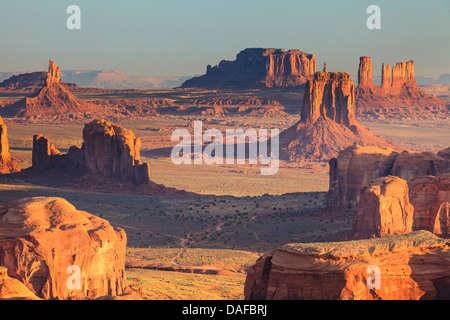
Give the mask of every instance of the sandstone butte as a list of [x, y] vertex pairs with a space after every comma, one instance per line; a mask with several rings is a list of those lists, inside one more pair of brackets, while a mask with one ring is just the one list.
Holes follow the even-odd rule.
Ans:
[[45, 82], [39, 90], [33, 94], [3, 108], [2, 114], [9, 117], [23, 117], [27, 118], [32, 117], [51, 116], [55, 116], [73, 114], [83, 114], [87, 112], [91, 112], [97, 110], [96, 106], [82, 101], [77, 98], [69, 91], [67, 86], [60, 81], [59, 67], [50, 59], [48, 71], [45, 78]]
[[98, 120], [94, 120], [84, 126], [83, 133], [83, 143], [81, 148], [74, 146], [70, 147], [67, 154], [61, 154], [45, 136], [39, 135], [34, 135], [33, 140], [32, 163], [32, 168], [37, 171], [45, 171], [51, 169], [60, 168], [64, 170], [76, 168], [90, 174], [104, 177], [108, 177], [122, 181], [130, 181], [137, 185], [149, 183], [150, 169], [148, 163], [141, 163], [140, 156], [140, 139], [135, 137], [132, 131], [102, 119]]
[[[91, 299], [108, 296], [122, 295], [126, 286], [125, 269], [126, 235], [122, 229], [113, 227], [105, 220], [79, 210], [62, 198], [48, 197], [23, 198], [0, 206], [0, 265], [7, 269], [8, 276], [21, 282], [38, 297], [44, 299]], [[79, 289], [77, 287], [77, 281], [70, 277], [75, 274], [68, 268], [73, 265], [78, 266], [80, 273]], [[18, 286], [16, 281], [19, 296], [29, 297], [29, 292]], [[2, 285], [2, 280], [0, 280], [0, 294]]]
[[281, 133], [279, 137], [281, 158], [292, 161], [313, 160], [327, 160], [338, 155], [339, 151], [349, 146], [358, 145], [366, 145], [401, 149], [402, 148], [373, 133], [359, 123], [355, 117], [356, 112], [354, 84], [347, 72], [315, 72], [313, 80], [309, 80], [306, 84], [300, 121]]
[[[441, 239], [426, 231], [416, 231], [409, 234], [362, 240], [320, 243], [295, 243], [283, 245], [265, 254], [257, 260], [256, 264], [250, 268], [246, 279], [244, 292], [246, 300], [385, 300], [450, 299], [450, 250], [449, 241]], [[369, 289], [366, 282], [372, 274], [370, 266], [379, 266], [380, 287]], [[377, 284], [369, 280], [372, 285]]]
[[197, 87], [202, 88], [254, 88], [275, 87], [298, 86], [303, 84], [314, 75], [316, 68], [315, 56], [296, 49], [286, 51], [283, 49], [248, 48], [236, 54], [236, 60], [232, 61], [223, 60], [216, 66], [212, 67], [208, 65], [206, 70], [206, 74], [186, 81], [182, 84], [183, 88]]
[[396, 117], [409, 118], [429, 118], [436, 114], [441, 115], [443, 114], [448, 115], [448, 110], [447, 102], [424, 92], [418, 88], [415, 78], [414, 61], [400, 62], [396, 64], [392, 69], [390, 65], [382, 64], [381, 73], [382, 77], [380, 86], [376, 86], [373, 82], [371, 57], [364, 56], [360, 58], [358, 74], [358, 86], [356, 89], [356, 102], [358, 115], [365, 115], [388, 119]]
[[19, 172], [22, 168], [13, 162], [11, 159], [9, 144], [7, 132], [7, 128], [3, 121], [3, 120], [0, 116], [0, 174]]
[[437, 176], [444, 173], [450, 172], [450, 159], [449, 148], [441, 151], [436, 154], [430, 152], [398, 151], [391, 148], [382, 148], [370, 146], [351, 146], [341, 151], [337, 157], [330, 159], [329, 164], [330, 185], [327, 194], [327, 208], [330, 210], [356, 211], [360, 202], [360, 190], [364, 187], [369, 186], [372, 181], [377, 178], [390, 175], [399, 177], [407, 181], [424, 176]]
[[414, 230], [426, 230], [445, 238], [450, 238], [450, 173], [445, 173], [438, 176], [426, 176], [417, 178], [407, 183], [407, 181], [395, 176], [380, 177], [372, 181], [370, 185], [361, 189], [359, 208], [353, 223], [352, 234], [347, 238], [360, 239], [408, 233]]

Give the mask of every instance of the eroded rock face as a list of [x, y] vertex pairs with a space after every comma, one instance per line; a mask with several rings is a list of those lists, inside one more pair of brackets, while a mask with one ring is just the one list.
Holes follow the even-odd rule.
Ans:
[[279, 137], [281, 152], [281, 158], [292, 161], [315, 160], [327, 160], [338, 155], [339, 151], [346, 147], [354, 145], [388, 147], [400, 149], [400, 147], [375, 134], [357, 122], [355, 118], [355, 106], [354, 85], [348, 73], [338, 72], [317, 72], [314, 76], [314, 80], [308, 81], [306, 85], [300, 121], [281, 133]]
[[440, 155], [427, 152], [422, 152], [404, 151], [401, 153], [393, 149], [385, 148], [351, 146], [340, 152], [338, 157], [330, 160], [330, 186], [327, 196], [327, 208], [332, 209], [357, 210], [361, 188], [366, 187], [376, 178], [390, 175], [397, 176], [407, 181], [423, 176], [430, 175], [436, 176], [450, 171], [450, 159], [444, 158]]
[[447, 103], [443, 100], [424, 92], [418, 88], [415, 80], [414, 61], [402, 62], [397, 63], [392, 69], [390, 65], [382, 64], [381, 75], [381, 86], [374, 85], [372, 81], [372, 65], [370, 57], [361, 57], [360, 62], [358, 76], [359, 81], [358, 86], [355, 91], [356, 97], [358, 115], [363, 115], [372, 118], [391, 120], [393, 118], [400, 117], [404, 119], [412, 118], [416, 119], [429, 118], [435, 116], [440, 117], [448, 115]]
[[358, 212], [353, 222], [353, 239], [363, 239], [393, 235], [399, 235], [409, 233], [413, 231], [414, 214], [414, 209], [409, 200], [409, 188], [407, 182], [399, 177], [391, 176], [376, 178], [370, 185], [361, 190], [360, 201]]
[[[0, 264], [8, 269], [9, 276], [19, 280], [29, 289], [39, 297], [45, 299], [91, 299], [108, 295], [121, 295], [126, 285], [125, 266], [126, 234], [121, 228], [114, 228], [105, 220], [79, 210], [62, 198], [35, 197], [16, 200], [0, 207]], [[77, 279], [77, 272], [74, 268], [67, 270], [71, 265], [79, 269], [79, 289]]]
[[358, 73], [358, 86], [367, 87], [372, 87], [373, 85], [372, 69], [372, 65], [371, 58], [370, 57], [362, 56], [364, 57], [360, 57], [360, 61]]
[[235, 61], [227, 61], [223, 60], [216, 66], [212, 67], [208, 64], [205, 76], [195, 77], [184, 82], [181, 87], [222, 88], [245, 87], [276, 87], [297, 86], [303, 84], [312, 77], [316, 70], [315, 56], [298, 50], [292, 50], [286, 51], [282, 49], [248, 48], [237, 54]]
[[40, 300], [35, 294], [26, 287], [23, 283], [16, 279], [8, 277], [7, 270], [4, 266], [0, 266], [0, 300]]
[[150, 169], [148, 163], [141, 163], [140, 158], [140, 139], [135, 137], [132, 131], [102, 119], [100, 120], [95, 120], [85, 125], [83, 132], [83, 144], [81, 148], [74, 146], [70, 147], [68, 154], [61, 154], [50, 142], [47, 138], [41, 135], [35, 135], [33, 139], [33, 168], [37, 170], [57, 168], [77, 168], [91, 174], [109, 178], [118, 179], [122, 181], [130, 181], [137, 185], [149, 183], [150, 179]]
[[[401, 300], [436, 299], [448, 299], [450, 295], [450, 275], [449, 262], [450, 246], [446, 240], [441, 239], [426, 231], [417, 231], [404, 235], [364, 240], [321, 243], [296, 243], [283, 245], [259, 258], [254, 266], [250, 268], [246, 279], [244, 291], [246, 300]], [[375, 281], [368, 281], [372, 288], [368, 288], [367, 281], [372, 274], [371, 265], [379, 268], [380, 288]]]
[[314, 123], [318, 118], [323, 117], [329, 118], [337, 123], [342, 124], [348, 127], [355, 123], [355, 108], [354, 85], [348, 73], [340, 72], [317, 72], [314, 76], [314, 81], [308, 81], [306, 85], [301, 114], [301, 122], [306, 123]]
[[413, 230], [427, 230], [441, 236], [449, 237], [450, 233], [450, 173], [446, 173], [438, 176], [430, 176], [420, 177], [409, 182], [410, 201], [414, 208], [414, 221]]
[[111, 123], [104, 120], [95, 120], [85, 125], [83, 132], [84, 148], [86, 156], [86, 165], [90, 171], [94, 174], [117, 177], [124, 181], [133, 181], [137, 184], [145, 183], [149, 183], [149, 167], [147, 163], [142, 164], [140, 160], [140, 139], [135, 137], [132, 131]]
[[21, 170], [22, 168], [13, 162], [11, 159], [9, 144], [7, 132], [7, 128], [3, 121], [3, 120], [0, 116], [0, 174], [17, 172]]

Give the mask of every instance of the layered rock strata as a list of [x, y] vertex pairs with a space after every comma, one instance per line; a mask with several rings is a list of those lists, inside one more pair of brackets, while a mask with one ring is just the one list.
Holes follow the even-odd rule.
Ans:
[[205, 75], [187, 80], [181, 86], [185, 88], [191, 87], [212, 88], [275, 87], [298, 86], [304, 84], [306, 80], [311, 79], [316, 70], [316, 65], [315, 56], [295, 49], [286, 51], [282, 49], [249, 48], [238, 53], [235, 61], [229, 61], [223, 60], [216, 66], [212, 67], [208, 65]]
[[407, 234], [374, 239], [320, 243], [295, 243], [283, 245], [267, 253], [257, 260], [256, 264], [249, 269], [245, 283], [244, 294], [246, 300], [389, 300], [450, 299], [450, 246], [447, 240], [441, 239], [426, 231], [418, 231]]

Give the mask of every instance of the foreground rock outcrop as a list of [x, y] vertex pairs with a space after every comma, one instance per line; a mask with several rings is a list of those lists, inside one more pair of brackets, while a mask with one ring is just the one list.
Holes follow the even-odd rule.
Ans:
[[40, 300], [33, 292], [26, 287], [23, 283], [16, 279], [9, 277], [7, 273], [7, 269], [0, 265], [0, 300]]
[[93, 104], [87, 103], [77, 98], [68, 90], [67, 85], [61, 83], [60, 78], [59, 68], [51, 59], [49, 62], [48, 74], [47, 72], [44, 85], [35, 93], [3, 108], [2, 115], [10, 117], [24, 117], [26, 118], [35, 117], [62, 116], [73, 117], [78, 114], [83, 115], [90, 112], [96, 111], [97, 107]]
[[391, 142], [373, 133], [356, 121], [355, 117], [356, 111], [354, 85], [348, 73], [340, 72], [316, 72], [313, 80], [307, 82], [304, 95], [300, 121], [281, 133], [279, 137], [281, 157], [291, 161], [314, 160], [327, 160], [338, 155], [339, 151], [349, 146], [357, 144], [402, 149]]
[[0, 116], [0, 174], [9, 173], [19, 172], [22, 168], [13, 162], [11, 159], [9, 144], [7, 132], [7, 128], [3, 121], [3, 120]]
[[440, 118], [448, 116], [450, 112], [447, 102], [424, 92], [418, 88], [415, 78], [414, 61], [400, 62], [393, 67], [389, 65], [382, 64], [381, 75], [381, 82], [380, 86], [376, 86], [373, 82], [372, 75], [372, 65], [370, 57], [361, 57], [360, 62], [358, 76], [358, 86], [356, 89], [356, 102], [358, 114], [374, 118], [390, 121], [394, 118], [398, 118], [407, 119], [411, 118], [420, 119], [429, 119], [435, 116]]
[[0, 265], [7, 268], [9, 277], [19, 280], [30, 290], [39, 297], [45, 299], [91, 299], [104, 296], [113, 296], [122, 294], [126, 286], [125, 269], [126, 235], [122, 229], [113, 227], [105, 220], [79, 210], [62, 198], [56, 198], [36, 197], [17, 200], [4, 205], [0, 205]]
[[[450, 245], [447, 240], [441, 239], [426, 231], [417, 231], [404, 235], [364, 240], [321, 243], [295, 243], [283, 245], [259, 258], [255, 265], [251, 267], [247, 275], [244, 291], [246, 300], [392, 300], [450, 299]], [[375, 270], [374, 279], [369, 279]]]
[[195, 77], [184, 82], [181, 87], [185, 88], [195, 87], [202, 88], [228, 88], [277, 87], [298, 86], [303, 84], [314, 75], [316, 68], [315, 56], [296, 49], [287, 51], [283, 49], [249, 48], [237, 54], [235, 61], [227, 61], [223, 60], [216, 66], [212, 67], [208, 65], [205, 75]]
[[366, 147], [358, 146], [351, 146], [340, 152], [338, 158], [333, 158], [329, 161], [330, 169], [330, 186], [327, 195], [327, 208], [334, 210], [357, 210], [360, 199], [360, 192], [363, 187], [367, 187], [374, 179], [388, 175], [397, 176], [407, 181], [420, 177], [429, 175], [436, 176], [445, 173], [450, 172], [450, 157], [446, 158], [442, 156], [446, 154], [444, 149], [437, 154], [426, 152], [420, 152], [406, 151], [400, 152], [391, 148]]
[[67, 154], [61, 154], [45, 136], [37, 135], [33, 136], [33, 146], [32, 159], [33, 169], [38, 170], [46, 170], [54, 168], [76, 168], [90, 174], [117, 179], [124, 181], [130, 181], [137, 185], [148, 183], [150, 182], [150, 169], [148, 163], [141, 163], [140, 156], [140, 139], [135, 137], [132, 131], [124, 128], [120, 126], [101, 119], [102, 120], [95, 120], [85, 125], [83, 132], [83, 144], [81, 148], [74, 146], [70, 148]]

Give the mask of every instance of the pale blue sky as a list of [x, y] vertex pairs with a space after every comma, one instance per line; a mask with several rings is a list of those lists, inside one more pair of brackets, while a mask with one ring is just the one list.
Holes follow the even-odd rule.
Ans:
[[[372, 56], [374, 75], [379, 75], [382, 61], [392, 65], [400, 61], [415, 60], [416, 75], [431, 77], [450, 72], [450, 0], [408, 1], [404, 0], [376, 1], [356, 0], [352, 1], [250, 0], [130, 0], [126, 1], [104, 0], [48, 0], [42, 1], [0, 0], [0, 71], [20, 71], [45, 70], [49, 59], [53, 59], [62, 69], [99, 70], [119, 70], [130, 76], [178, 76], [204, 73], [207, 64], [215, 65], [222, 59], [233, 60], [238, 52], [248, 47], [296, 48], [316, 55], [317, 67], [320, 71], [325, 60], [329, 71], [345, 71], [356, 75], [360, 56]], [[381, 7], [381, 30], [370, 30], [366, 28], [366, 9], [371, 3]], [[81, 7], [81, 30], [70, 31], [66, 28], [67, 8], [71, 3]]]

